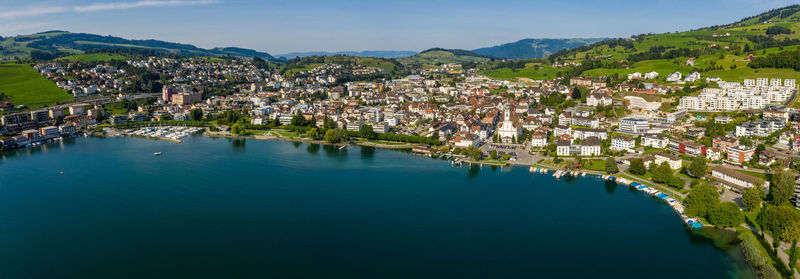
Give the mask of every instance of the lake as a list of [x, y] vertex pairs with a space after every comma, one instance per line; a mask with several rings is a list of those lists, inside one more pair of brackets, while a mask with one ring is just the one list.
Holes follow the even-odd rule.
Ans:
[[624, 186], [594, 178], [556, 179], [549, 175], [531, 174], [527, 168], [453, 167], [449, 161], [426, 158], [400, 151], [353, 147], [343, 150], [330, 146], [272, 141], [221, 139], [193, 136], [181, 143], [133, 138], [83, 138], [0, 154], [0, 278], [228, 278], [232, 277], [283, 278], [572, 278], [582, 277], [621, 278], [751, 278], [736, 252], [715, 248], [711, 241], [686, 229], [678, 215], [662, 202]]

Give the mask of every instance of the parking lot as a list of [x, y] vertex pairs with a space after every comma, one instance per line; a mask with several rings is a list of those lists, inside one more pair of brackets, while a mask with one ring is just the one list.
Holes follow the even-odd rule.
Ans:
[[516, 164], [532, 164], [532, 156], [528, 153], [529, 149], [529, 144], [516, 144], [494, 143], [488, 143], [483, 145], [480, 149], [485, 154], [490, 154], [492, 150], [496, 150], [499, 157], [503, 155], [503, 154], [507, 154], [511, 155], [510, 162]]

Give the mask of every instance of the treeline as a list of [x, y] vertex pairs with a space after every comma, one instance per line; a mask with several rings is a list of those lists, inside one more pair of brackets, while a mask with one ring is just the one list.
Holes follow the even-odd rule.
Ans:
[[747, 36], [747, 39], [754, 43], [754, 49], [761, 49], [777, 47], [781, 47], [800, 44], [800, 39], [794, 39], [784, 38], [783, 40], [779, 40], [769, 36], [759, 35], [755, 35], [751, 36]]
[[[357, 131], [347, 131], [347, 134], [351, 137], [364, 138], [374, 140], [381, 140], [398, 142], [413, 143], [427, 144], [434, 145], [441, 145], [442, 143], [437, 139], [416, 135], [408, 135], [389, 133], [374, 133], [370, 136], [366, 137], [361, 132]], [[369, 128], [371, 129], [371, 125]]]
[[[800, 10], [800, 5], [794, 4], [796, 5], [792, 5], [780, 8], [773, 9], [766, 12], [758, 15], [750, 16], [743, 18], [734, 24], [738, 24], [758, 17], [757, 21], [762, 22], [766, 21], [774, 17], [778, 16], [782, 19], [790, 16]], [[715, 29], [722, 26], [716, 25], [718, 26], [712, 26], [708, 28]]]
[[695, 49], [681, 48], [673, 49], [673, 47], [657, 46], [653, 46], [647, 51], [639, 53], [632, 54], [628, 56], [628, 61], [635, 62], [647, 60], [664, 59], [671, 59], [681, 57], [695, 57], [706, 54], [710, 54], [709, 52], [702, 49]]
[[767, 56], [757, 57], [753, 59], [748, 65], [749, 67], [754, 68], [790, 68], [796, 70], [800, 70], [800, 51], [782, 51], [784, 52], [774, 53], [768, 54]]
[[130, 48], [110, 47], [108, 48], [102, 48], [90, 49], [83, 52], [89, 54], [95, 54], [99, 53], [104, 54], [113, 54], [131, 57], [149, 57], [153, 56], [170, 58], [177, 59], [181, 56], [174, 54], [172, 54], [164, 50], [153, 49], [137, 48]]
[[790, 28], [782, 26], [775, 25], [767, 28], [766, 33], [768, 35], [788, 34], [792, 34], [792, 30]]

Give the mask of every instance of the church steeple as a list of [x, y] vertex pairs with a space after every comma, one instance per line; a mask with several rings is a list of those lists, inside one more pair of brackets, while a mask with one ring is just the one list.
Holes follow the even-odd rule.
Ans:
[[504, 121], [510, 121], [511, 117], [510, 108], [506, 105], [504, 113]]

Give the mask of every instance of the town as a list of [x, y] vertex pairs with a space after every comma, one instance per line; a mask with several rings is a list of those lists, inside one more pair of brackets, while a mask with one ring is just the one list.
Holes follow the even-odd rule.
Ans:
[[[17, 107], [5, 100], [0, 145], [5, 149], [30, 147], [47, 141], [115, 128], [126, 134], [144, 134], [135, 128], [170, 125], [207, 126], [215, 136], [265, 136], [343, 143], [352, 138], [364, 143], [376, 143], [386, 147], [408, 148], [419, 154], [452, 156], [460, 161], [493, 165], [507, 164], [606, 171], [605, 161], [611, 158], [625, 170], [638, 160], [654, 166], [666, 163], [674, 177], [668, 181], [655, 181], [679, 193], [692, 181], [684, 169], [696, 158], [701, 157], [713, 166], [708, 176], [735, 192], [767, 183], [759, 174], [771, 169], [800, 168], [800, 134], [796, 134], [800, 113], [784, 106], [798, 93], [794, 79], [746, 79], [741, 83], [707, 77], [702, 89], [660, 85], [653, 81], [659, 73], [631, 74], [624, 80], [585, 77], [519, 82], [492, 79], [453, 63], [398, 78], [340, 82], [341, 77], [369, 76], [385, 71], [378, 68], [328, 64], [297, 72], [291, 77], [274, 70], [256, 67], [251, 59], [152, 58], [113, 63], [84, 64], [76, 62], [54, 61], [35, 65], [35, 69], [62, 88], [80, 98], [77, 102], [33, 110]], [[148, 92], [154, 82], [138, 79], [147, 73], [167, 78], [157, 93]], [[682, 73], [670, 73], [668, 80], [680, 81]], [[700, 80], [697, 72], [687, 75], [685, 81]], [[189, 134], [164, 136], [176, 140]], [[686, 90], [695, 90], [697, 95], [685, 95]], [[794, 197], [795, 204], [800, 206], [800, 199]], [[685, 93], [679, 99], [674, 92]]]

